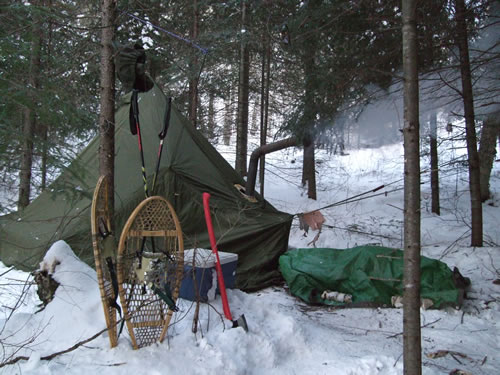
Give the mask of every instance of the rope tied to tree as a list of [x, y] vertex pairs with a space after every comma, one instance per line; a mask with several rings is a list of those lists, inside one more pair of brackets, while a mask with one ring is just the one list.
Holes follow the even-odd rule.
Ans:
[[194, 41], [176, 34], [161, 27], [154, 24], [150, 21], [143, 19], [128, 12], [124, 11], [123, 13], [136, 20], [142, 23], [150, 26], [156, 29], [169, 35], [170, 36], [189, 44], [197, 49], [202, 52], [203, 56], [204, 55], [208, 54], [208, 49], [202, 47], [194, 42]]

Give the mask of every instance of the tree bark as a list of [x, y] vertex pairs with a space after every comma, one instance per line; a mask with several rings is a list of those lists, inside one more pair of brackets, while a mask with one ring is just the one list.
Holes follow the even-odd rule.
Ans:
[[314, 143], [309, 134], [303, 142], [304, 155], [303, 168], [303, 174], [302, 181], [303, 185], [307, 184], [308, 194], [308, 198], [316, 200], [317, 198], [316, 190], [315, 167], [315, 148]]
[[257, 117], [258, 109], [259, 109], [256, 103], [253, 104], [249, 103], [249, 111], [251, 111], [251, 118], [249, 113], [249, 131], [250, 135], [255, 136], [257, 133], [258, 128], [257, 127]]
[[455, 0], [455, 15], [457, 28], [456, 33], [457, 38], [456, 40], [459, 50], [462, 87], [462, 94], [464, 105], [464, 111], [466, 130], [466, 138], [468, 155], [469, 173], [469, 185], [471, 205], [471, 246], [476, 246], [481, 247], [483, 243], [482, 205], [481, 198], [480, 179], [479, 158], [477, 148], [477, 141], [475, 125], [475, 121], [471, 75], [468, 44], [467, 27], [465, 16], [465, 0]]
[[240, 56], [239, 79], [238, 106], [237, 134], [236, 151], [236, 156], [235, 169], [241, 176], [245, 176], [247, 172], [247, 166], [248, 128], [249, 89], [249, 62], [250, 58], [248, 44], [248, 39], [247, 35], [248, 31], [247, 27], [248, 23], [247, 18], [247, 1], [243, 0], [241, 3], [241, 12], [242, 16], [241, 21], [241, 29], [246, 31], [242, 33], [241, 41]]
[[[305, 88], [304, 117], [303, 122], [305, 127], [313, 129], [317, 113], [314, 99], [315, 75], [316, 74], [314, 57], [315, 53], [315, 43], [311, 42], [306, 50], [308, 53], [304, 57], [305, 79], [306, 83]], [[302, 184], [304, 187], [307, 183], [308, 195], [309, 199], [316, 199], [315, 161], [314, 156], [315, 151], [313, 134], [312, 136], [311, 131], [312, 130], [306, 129], [304, 133], [303, 142], [304, 152], [302, 178]]]
[[224, 115], [223, 132], [222, 136], [224, 145], [229, 146], [232, 133], [233, 111], [232, 99], [233, 95], [231, 88], [228, 88], [226, 95], [224, 107], [225, 109]]
[[43, 192], [47, 186], [48, 159], [48, 149], [49, 151], [48, 142], [48, 128], [49, 128], [47, 124], [42, 124], [40, 131], [41, 151], [41, 184], [40, 188]]
[[211, 142], [215, 137], [215, 108], [214, 104], [215, 100], [215, 95], [214, 91], [210, 90], [209, 95], [208, 115], [207, 130], [207, 137]]
[[[197, 73], [198, 59], [196, 54], [194, 54], [192, 63], [190, 71], [192, 76], [189, 82], [189, 118], [191, 122], [195, 128], [197, 127], [198, 105], [198, 78]], [[199, 18], [198, 4], [197, 0], [193, 0], [192, 6], [193, 8], [193, 21], [190, 36], [193, 41], [198, 38]]]
[[500, 112], [490, 114], [484, 121], [482, 129], [479, 152], [480, 172], [481, 201], [483, 202], [487, 200], [491, 197], [489, 186], [491, 173], [496, 154], [496, 142], [497, 138], [500, 134]]
[[[265, 52], [263, 55], [262, 71], [261, 112], [260, 146], [264, 146], [267, 142], [268, 123], [269, 115], [269, 103], [270, 83], [271, 85], [270, 76], [271, 46], [271, 42], [269, 36], [267, 35], [264, 37], [265, 41]], [[260, 157], [259, 168], [259, 172], [260, 192], [261, 196], [264, 196], [265, 168], [265, 156], [264, 154]]]
[[[308, 195], [309, 199], [316, 199], [315, 158], [314, 160], [315, 147], [314, 143], [315, 133], [315, 127], [318, 111], [316, 101], [318, 82], [318, 68], [316, 62], [316, 56], [318, 52], [318, 39], [313, 35], [317, 26], [309, 22], [304, 28], [304, 34], [311, 36], [305, 39], [301, 57], [304, 71], [305, 88], [304, 91], [304, 110], [302, 120], [302, 137], [304, 149], [304, 155], [302, 175], [302, 184], [304, 187], [307, 183]], [[315, 0], [307, 3], [307, 8], [312, 14], [317, 12], [322, 2], [321, 0]]]
[[[41, 156], [41, 191], [44, 191], [47, 187], [48, 162], [49, 156], [49, 147], [48, 143], [50, 126], [49, 123], [43, 123], [40, 128], [40, 137], [42, 145]], [[47, 38], [47, 61], [51, 61], [52, 55], [52, 38], [54, 26], [52, 19], [49, 19], [48, 23]], [[51, 10], [52, 6], [52, 0], [48, 0], [48, 6]]]
[[37, 11], [36, 7], [43, 5], [43, 2], [37, 1], [33, 1], [31, 6], [35, 7], [33, 19], [31, 48], [30, 63], [28, 78], [28, 98], [29, 104], [23, 108], [23, 134], [22, 155], [19, 180], [20, 179], [18, 203], [18, 209], [23, 209], [28, 206], [30, 202], [31, 184], [33, 157], [33, 143], [36, 121], [36, 91], [39, 85], [41, 47], [42, 39], [41, 19]]
[[115, 149], [114, 145], [115, 123], [114, 113], [115, 101], [115, 69], [113, 59], [113, 52], [112, 43], [114, 36], [114, 26], [116, 6], [116, 0], [103, 0], [102, 5], [101, 26], [102, 24], [101, 39], [100, 83], [101, 89], [99, 123], [100, 135], [99, 158], [99, 169], [100, 175], [107, 175], [110, 181], [109, 198], [109, 203], [112, 214], [114, 211], [114, 159]]
[[421, 374], [421, 344], [420, 321], [420, 250], [421, 246], [420, 239], [420, 168], [419, 145], [419, 92], [417, 58], [416, 0], [403, 0], [402, 5], [403, 24], [402, 28], [403, 40], [404, 99], [404, 175], [404, 281], [403, 290], [404, 296], [403, 319], [403, 340], [404, 374]]
[[440, 209], [439, 186], [439, 172], [438, 161], [437, 138], [437, 115], [434, 111], [430, 116], [430, 150], [431, 184], [431, 200], [432, 212], [440, 216]]

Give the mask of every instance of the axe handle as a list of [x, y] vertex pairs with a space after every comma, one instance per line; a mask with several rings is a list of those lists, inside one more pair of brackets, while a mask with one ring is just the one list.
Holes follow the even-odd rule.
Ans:
[[218, 278], [219, 287], [221, 295], [223, 307], [224, 314], [227, 319], [231, 321], [233, 320], [229, 306], [226, 291], [223, 275], [217, 248], [211, 217], [210, 212], [209, 199], [210, 201], [210, 194], [205, 192], [203, 194], [203, 202], [205, 217], [206, 222], [210, 241], [212, 249], [212, 251], [215, 255], [216, 259], [216, 270]]

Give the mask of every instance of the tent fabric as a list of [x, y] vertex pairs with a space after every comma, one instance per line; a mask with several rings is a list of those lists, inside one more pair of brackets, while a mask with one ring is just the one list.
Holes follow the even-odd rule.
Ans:
[[[382, 305], [391, 306], [391, 296], [403, 296], [403, 251], [397, 249], [375, 246], [359, 246], [348, 249], [317, 248], [309, 249], [296, 249], [290, 250], [280, 257], [280, 270], [289, 287], [291, 293], [308, 303], [331, 305], [345, 305], [345, 303], [321, 298], [322, 293], [326, 290], [350, 294], [352, 298], [352, 304], [375, 303]], [[433, 303], [432, 309], [450, 305], [455, 307], [460, 305], [460, 290], [455, 286], [453, 273], [446, 264], [441, 261], [421, 256], [421, 299], [431, 299]]]
[[[292, 215], [280, 212], [257, 194], [255, 203], [250, 202], [234, 185], [244, 185], [244, 180], [172, 104], [169, 129], [165, 140], [158, 178], [156, 194], [166, 197], [173, 205], [181, 222], [186, 247], [210, 248], [202, 204], [202, 192], [208, 192], [212, 195], [211, 205], [214, 228], [219, 250], [239, 254], [235, 286], [246, 291], [258, 290], [282, 280], [278, 268], [279, 256], [287, 250]], [[0, 217], [0, 260], [7, 265], [12, 265], [25, 270], [35, 269], [50, 245], [57, 240], [64, 239], [80, 258], [89, 264], [93, 264], [92, 244], [90, 230], [90, 209], [93, 190], [98, 178], [98, 155], [99, 139], [95, 138], [49, 188], [38, 197], [23, 211]], [[144, 192], [137, 138], [130, 133], [129, 119], [131, 91], [123, 96], [115, 115], [115, 221], [118, 234], [132, 211], [144, 197]], [[138, 94], [139, 114], [147, 177], [151, 180], [155, 171], [159, 141], [158, 134], [162, 129], [168, 100], [159, 87], [154, 85], [152, 89]]]

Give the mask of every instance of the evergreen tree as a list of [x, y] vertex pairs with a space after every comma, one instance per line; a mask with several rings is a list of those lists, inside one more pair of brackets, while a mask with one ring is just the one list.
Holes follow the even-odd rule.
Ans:
[[[95, 132], [95, 114], [97, 109], [95, 94], [97, 87], [94, 67], [95, 49], [93, 34], [93, 9], [90, 5], [84, 10], [77, 8], [72, 2], [46, 0], [35, 3], [13, 2], [2, 8], [2, 21], [0, 25], [0, 58], [2, 62], [2, 74], [0, 78], [0, 141], [3, 152], [0, 157], [0, 170], [4, 177], [5, 196], [11, 197], [21, 181], [16, 177], [22, 169], [22, 207], [56, 176], [58, 170], [65, 167]], [[34, 127], [30, 130], [26, 127], [26, 136], [16, 130], [22, 128], [23, 116], [29, 110], [30, 116], [24, 118], [33, 121]], [[33, 42], [40, 40], [38, 51], [39, 58], [31, 59]], [[31, 148], [31, 168], [25, 157], [23, 165], [21, 155], [26, 155]], [[39, 74], [26, 75], [35, 60], [33, 74], [39, 69]], [[39, 32], [32, 33], [32, 29], [39, 29]], [[13, 207], [7, 202], [9, 208]]]

